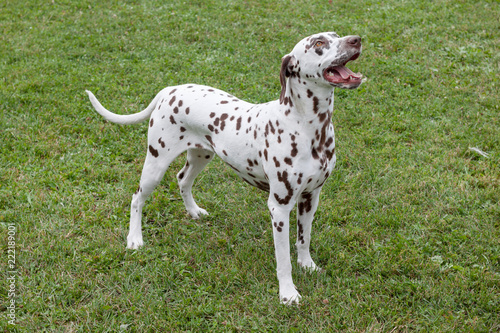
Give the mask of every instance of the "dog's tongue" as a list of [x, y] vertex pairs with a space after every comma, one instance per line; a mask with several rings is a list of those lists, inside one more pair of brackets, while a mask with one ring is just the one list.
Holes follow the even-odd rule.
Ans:
[[354, 84], [358, 83], [355, 87], [359, 86], [359, 81], [362, 79], [362, 75], [359, 73], [354, 73], [348, 68], [342, 65], [330, 67], [325, 71], [324, 78], [331, 83], [336, 84], [342, 83], [345, 84]]
[[344, 66], [337, 66], [333, 68], [339, 73], [342, 78], [346, 80], [350, 78], [350, 76], [352, 76], [356, 77], [356, 76], [351, 70]]

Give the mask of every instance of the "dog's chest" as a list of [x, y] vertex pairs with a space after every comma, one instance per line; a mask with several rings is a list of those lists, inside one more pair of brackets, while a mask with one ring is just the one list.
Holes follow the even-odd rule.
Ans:
[[[235, 138], [228, 144], [227, 149], [218, 154], [229, 166], [235, 170], [240, 177], [250, 184], [264, 190], [269, 191], [273, 180], [290, 183], [294, 192], [310, 192], [322, 185], [330, 174], [335, 164], [334, 138], [333, 127], [330, 123], [317, 129], [313, 128], [306, 129], [302, 122], [279, 117], [275, 114], [269, 114], [265, 110], [261, 110], [262, 117], [250, 125], [248, 132], [243, 134], [240, 138]], [[226, 154], [229, 150], [233, 154]]]
[[[310, 192], [322, 185], [329, 176], [335, 165], [336, 159], [333, 126], [330, 126], [319, 136], [315, 133], [300, 126], [294, 130], [288, 132], [280, 144], [270, 150], [269, 161], [276, 171], [278, 178], [280, 173], [287, 172], [290, 183], [295, 185], [295, 190], [299, 192]], [[267, 138], [272, 141], [273, 136]], [[289, 129], [295, 126], [288, 126]]]

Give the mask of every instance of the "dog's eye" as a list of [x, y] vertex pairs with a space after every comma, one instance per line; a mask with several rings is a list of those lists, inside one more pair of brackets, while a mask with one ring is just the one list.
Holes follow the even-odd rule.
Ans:
[[315, 43], [315, 47], [320, 47], [324, 45], [326, 43], [322, 41], [318, 41]]

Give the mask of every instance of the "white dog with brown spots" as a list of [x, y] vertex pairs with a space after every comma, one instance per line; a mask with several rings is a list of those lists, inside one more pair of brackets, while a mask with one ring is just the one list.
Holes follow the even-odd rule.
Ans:
[[182, 152], [187, 151], [187, 162], [177, 176], [182, 197], [187, 210], [194, 219], [208, 213], [195, 203], [191, 191], [195, 178], [216, 154], [232, 168], [243, 180], [269, 193], [268, 206], [272, 221], [280, 299], [285, 304], [298, 303], [301, 297], [292, 281], [289, 236], [289, 215], [296, 203], [298, 208], [297, 247], [299, 265], [311, 270], [319, 269], [311, 257], [309, 249], [312, 220], [318, 204], [321, 188], [333, 169], [336, 161], [334, 129], [331, 120], [333, 110], [334, 88], [357, 88], [363, 81], [362, 74], [354, 73], [345, 66], [347, 62], [357, 59], [361, 52], [361, 38], [357, 36], [339, 37], [334, 31], [312, 35], [300, 41], [289, 54], [282, 58], [280, 80], [282, 88], [280, 99], [263, 104], [251, 104], [222, 91], [210, 87], [190, 84], [166, 88], [159, 92], [147, 108], [139, 113], [130, 115], [117, 115], [105, 109], [91, 92], [87, 91], [93, 106], [105, 119], [118, 124], [134, 124], [149, 118], [148, 149], [139, 186], [131, 201], [130, 228], [126, 243], [129, 249], [136, 249], [143, 245], [141, 222], [142, 209], [147, 198], [158, 184], [172, 161]]

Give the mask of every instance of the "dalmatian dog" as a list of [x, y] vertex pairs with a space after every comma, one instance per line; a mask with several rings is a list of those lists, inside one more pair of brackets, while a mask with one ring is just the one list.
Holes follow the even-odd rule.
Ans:
[[107, 120], [119, 124], [134, 124], [149, 118], [148, 147], [139, 187], [132, 197], [130, 220], [130, 228], [127, 239], [127, 248], [136, 249], [143, 245], [141, 222], [142, 209], [147, 198], [159, 183], [170, 164], [180, 154], [187, 150], [187, 161], [177, 177], [181, 195], [188, 213], [195, 219], [208, 213], [196, 204], [191, 191], [195, 178], [216, 154], [233, 169], [246, 182], [269, 193], [268, 206], [271, 216], [276, 259], [280, 302], [287, 304], [299, 303], [300, 296], [292, 280], [292, 270], [289, 239], [289, 218], [291, 210], [297, 203], [297, 238], [296, 245], [299, 265], [309, 270], [320, 270], [312, 259], [309, 251], [312, 220], [318, 205], [321, 188], [332, 171], [336, 162], [334, 129], [331, 122], [335, 87], [350, 89], [357, 88], [364, 80], [361, 74], [353, 72], [345, 66], [350, 61], [357, 59], [361, 52], [361, 38], [357, 36], [339, 37], [334, 31], [313, 35], [301, 40], [288, 55], [283, 57], [280, 71], [281, 93], [278, 100], [262, 104], [251, 104], [220, 90], [206, 86], [191, 84], [168, 87], [159, 92], [146, 109], [138, 113], [129, 115], [117, 115], [105, 109], [91, 92], [87, 91], [93, 107]]

